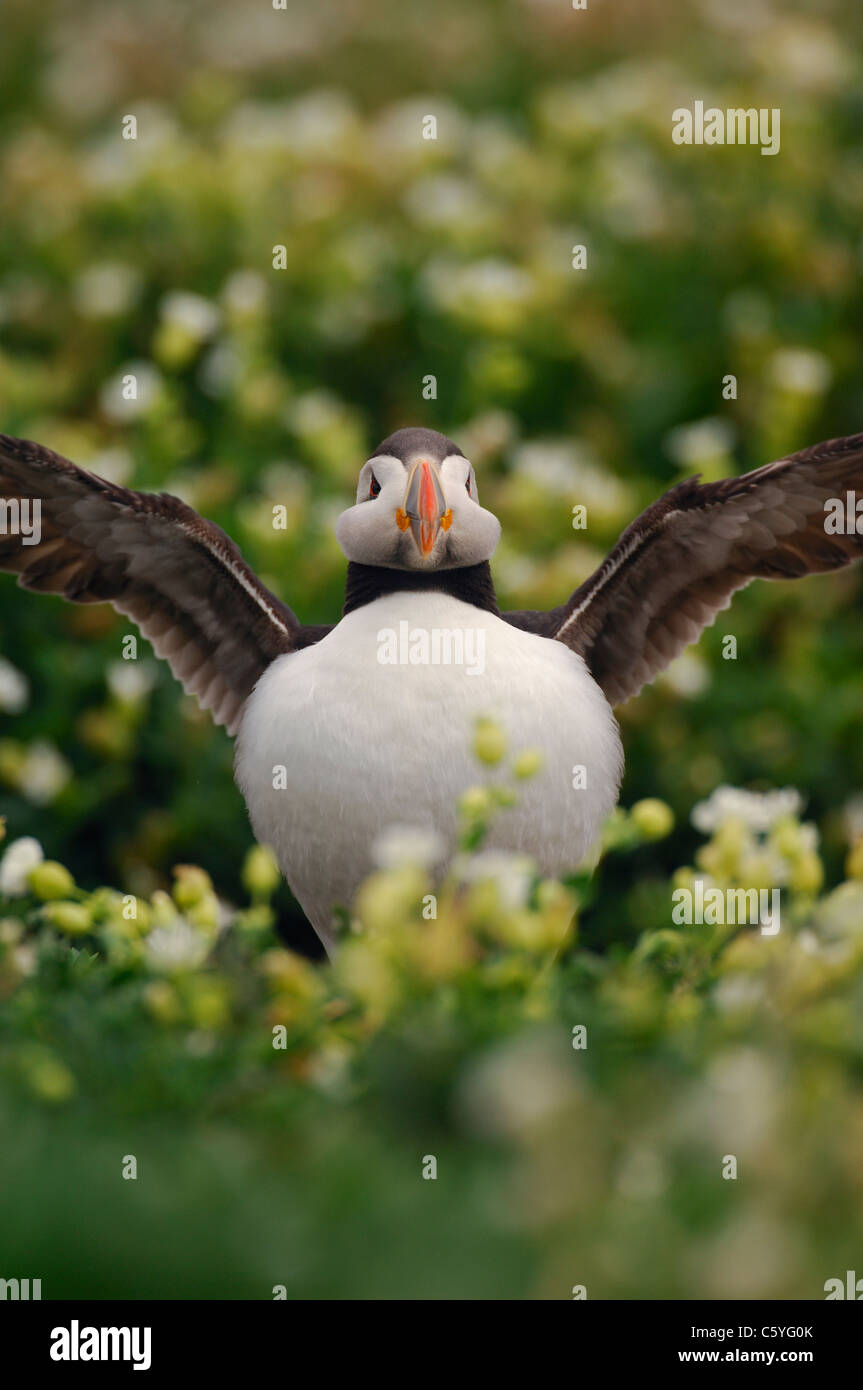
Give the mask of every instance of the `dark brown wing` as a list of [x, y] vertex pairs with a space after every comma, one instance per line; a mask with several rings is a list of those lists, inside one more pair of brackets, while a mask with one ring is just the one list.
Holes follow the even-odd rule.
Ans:
[[[293, 613], [260, 583], [226, 533], [173, 496], [142, 494], [110, 483], [34, 443], [0, 435], [0, 534], [0, 569], [17, 573], [20, 586], [82, 603], [108, 602], [136, 622], [159, 656], [166, 658], [179, 681], [231, 733], [236, 731], [244, 703], [261, 674], [274, 659], [318, 639], [327, 629], [303, 628]], [[39, 515], [38, 543], [28, 544], [26, 530], [18, 525], [21, 503], [30, 498], [30, 523]]]
[[755, 578], [786, 579], [837, 569], [863, 556], [863, 535], [827, 533], [828, 500], [841, 499], [843, 510], [848, 491], [863, 499], [863, 434], [822, 443], [742, 476], [702, 485], [695, 478], [682, 482], [653, 504], [626, 530], [605, 562], [562, 606], [547, 614], [528, 612], [503, 615], [518, 626], [564, 642], [583, 657], [611, 704], [623, 703], [649, 682], [729, 606], [733, 593]]

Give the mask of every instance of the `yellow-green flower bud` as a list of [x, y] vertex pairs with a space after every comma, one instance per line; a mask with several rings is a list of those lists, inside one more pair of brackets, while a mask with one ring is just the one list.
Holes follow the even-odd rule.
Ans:
[[269, 906], [261, 904], [241, 911], [235, 917], [233, 925], [242, 932], [257, 933], [267, 931], [273, 927], [275, 920], [275, 914]]
[[465, 898], [467, 919], [472, 926], [487, 926], [494, 923], [496, 919], [501, 913], [500, 897], [497, 884], [493, 878], [486, 878], [470, 884]]
[[230, 1013], [228, 992], [223, 980], [198, 978], [191, 983], [188, 1006], [192, 1021], [199, 1027], [206, 1030], [215, 1030], [221, 1028], [229, 1021]]
[[290, 951], [280, 948], [273, 948], [262, 956], [260, 964], [261, 970], [269, 979], [274, 990], [278, 992], [309, 999], [316, 997], [321, 992], [321, 984], [318, 972], [310, 962]]
[[473, 744], [474, 754], [481, 762], [489, 766], [494, 766], [500, 763], [507, 750], [507, 739], [504, 730], [492, 719], [484, 717], [477, 721]]
[[28, 1083], [33, 1091], [40, 1099], [54, 1103], [64, 1102], [75, 1092], [76, 1082], [73, 1074], [61, 1060], [48, 1051], [39, 1049], [26, 1057], [23, 1068]]
[[386, 933], [399, 930], [416, 917], [427, 885], [423, 873], [407, 866], [402, 868], [376, 872], [366, 879], [359, 890], [356, 901], [360, 918], [367, 931]]
[[176, 922], [178, 917], [177, 910], [171, 897], [163, 890], [159, 889], [153, 892], [151, 900], [152, 925], [156, 927], [169, 926]]
[[212, 935], [217, 931], [220, 923], [220, 909], [218, 899], [214, 892], [208, 892], [186, 909], [184, 916], [190, 923]]
[[676, 890], [681, 889], [692, 891], [697, 877], [695, 869], [690, 866], [683, 866], [674, 871], [671, 880], [672, 887]]
[[537, 894], [537, 903], [545, 941], [548, 948], [553, 949], [563, 944], [569, 937], [574, 927], [577, 904], [575, 897], [567, 888], [556, 880], [543, 880], [539, 886]]
[[770, 837], [771, 842], [775, 849], [787, 860], [794, 860], [801, 851], [801, 827], [795, 819], [783, 819], [773, 827]]
[[74, 880], [66, 867], [57, 861], [46, 860], [32, 868], [28, 875], [28, 882], [34, 894], [42, 901], [47, 901], [66, 898], [75, 888]]
[[818, 854], [812, 850], [804, 850], [791, 866], [790, 875], [790, 883], [793, 890], [798, 893], [808, 896], [816, 896], [823, 885], [824, 877], [823, 865]]
[[150, 905], [142, 898], [136, 896], [134, 904], [134, 914], [124, 919], [135, 925], [139, 934], [147, 934], [152, 924], [153, 913]]
[[205, 895], [212, 892], [212, 883], [208, 874], [198, 866], [190, 865], [178, 865], [173, 868], [176, 881], [173, 888], [173, 897], [176, 904], [183, 910], [190, 908], [201, 901]]
[[518, 754], [513, 763], [513, 775], [520, 780], [527, 780], [537, 775], [544, 763], [544, 756], [541, 750], [529, 747]]
[[51, 901], [42, 910], [43, 919], [56, 929], [72, 936], [86, 935], [92, 928], [92, 920], [90, 911], [84, 904], [68, 901]]
[[654, 797], [638, 801], [631, 809], [630, 818], [637, 830], [648, 840], [658, 840], [667, 836], [674, 827], [674, 816], [670, 807], [664, 802]]
[[847, 857], [845, 870], [848, 878], [858, 880], [863, 880], [863, 836], [860, 836], [853, 845]]
[[178, 995], [174, 986], [166, 981], [153, 981], [147, 985], [144, 991], [144, 1001], [151, 1015], [160, 1022], [166, 1024], [172, 1024], [180, 1022], [183, 1017], [183, 1007]]
[[26, 763], [26, 750], [22, 744], [10, 739], [2, 739], [0, 743], [0, 780], [12, 786], [17, 786]]
[[165, 322], [159, 326], [154, 336], [152, 347], [153, 356], [159, 364], [169, 370], [181, 368], [193, 357], [199, 346], [199, 339], [180, 323], [174, 322]]
[[246, 855], [242, 871], [242, 880], [246, 889], [254, 899], [268, 899], [278, 887], [281, 876], [277, 860], [272, 850], [267, 846], [255, 845]]
[[478, 786], [466, 789], [459, 799], [459, 808], [463, 816], [472, 820], [478, 820], [487, 817], [493, 808], [493, 802], [488, 790]]

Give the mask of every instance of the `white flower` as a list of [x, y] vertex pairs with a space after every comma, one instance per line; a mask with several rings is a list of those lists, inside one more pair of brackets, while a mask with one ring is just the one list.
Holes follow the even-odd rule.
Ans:
[[533, 292], [533, 283], [529, 274], [510, 262], [489, 257], [462, 265], [441, 261], [432, 263], [424, 278], [428, 293], [435, 302], [445, 309], [469, 311], [472, 305], [481, 308], [485, 303], [496, 306], [502, 304], [521, 308], [529, 302]]
[[265, 306], [267, 295], [267, 285], [262, 275], [250, 268], [234, 272], [226, 281], [222, 291], [222, 298], [225, 305], [230, 311], [243, 314], [256, 313]]
[[29, 684], [25, 677], [8, 661], [0, 656], [0, 710], [12, 714], [19, 714], [26, 706], [29, 695]]
[[685, 698], [693, 698], [702, 693], [710, 683], [710, 671], [703, 658], [693, 651], [686, 651], [673, 661], [659, 678], [677, 694]]
[[609, 144], [599, 156], [597, 173], [603, 189], [602, 208], [606, 223], [615, 234], [622, 239], [648, 238], [659, 234], [670, 224], [670, 213], [664, 188], [660, 186], [655, 161], [643, 151]]
[[349, 1086], [351, 1053], [349, 1048], [343, 1043], [331, 1043], [320, 1049], [310, 1057], [307, 1072], [309, 1081], [322, 1091], [331, 1095], [338, 1099], [347, 1095]]
[[829, 942], [837, 942], [847, 938], [854, 939], [863, 935], [863, 884], [856, 881], [849, 881], [841, 884], [817, 905], [815, 924], [821, 937]]
[[668, 452], [677, 463], [686, 468], [698, 468], [728, 454], [733, 440], [733, 429], [727, 421], [714, 417], [678, 426], [669, 433], [665, 441]]
[[454, 864], [455, 875], [463, 884], [492, 881], [497, 885], [501, 905], [508, 910], [517, 910], [525, 906], [536, 871], [536, 864], [530, 857], [497, 850], [489, 849], [470, 856], [459, 856]]
[[538, 567], [536, 563], [530, 556], [505, 550], [505, 545], [496, 556], [496, 574], [499, 587], [515, 592], [528, 588], [536, 578]]
[[127, 483], [131, 477], [133, 469], [133, 461], [131, 455], [127, 449], [120, 447], [115, 447], [102, 450], [88, 458], [86, 466], [91, 471], [110, 482], [122, 485]]
[[220, 342], [209, 349], [201, 364], [199, 376], [202, 386], [209, 396], [218, 397], [224, 395], [239, 380], [241, 365], [238, 353], [225, 343]]
[[[857, 953], [858, 948], [854, 939], [853, 929], [844, 936], [822, 938], [814, 931], [808, 929], [798, 933], [795, 939], [796, 947], [807, 956], [816, 958], [828, 965], [840, 967], [850, 962]], [[860, 921], [859, 912], [860, 904], [858, 900], [856, 904], [856, 924]], [[819, 917], [819, 926], [823, 925]]]
[[[419, 96], [390, 105], [376, 118], [372, 133], [380, 157], [388, 164], [395, 162], [420, 163], [429, 158], [449, 155], [464, 142], [468, 127], [464, 117], [457, 107], [442, 100], [439, 93], [435, 95]], [[434, 115], [437, 127], [435, 140], [421, 138], [427, 115]]]
[[[727, 1145], [721, 1152], [752, 1153], [772, 1131], [783, 1094], [782, 1079], [778, 1064], [753, 1047], [733, 1046], [717, 1054], [698, 1081], [682, 1091], [675, 1116], [668, 1116], [671, 1127], [682, 1138], [686, 1135]], [[732, 1013], [757, 1007], [757, 994], [746, 987], [734, 985], [725, 996], [724, 1005]], [[729, 1144], [728, 1135], [734, 1134], [734, 1145]]]
[[822, 947], [818, 937], [815, 932], [808, 928], [799, 932], [796, 937], [796, 944], [798, 948], [808, 955], [813, 956], [818, 956], [822, 952]]
[[657, 1150], [647, 1145], [638, 1144], [631, 1147], [625, 1154], [619, 1170], [615, 1186], [618, 1193], [628, 1200], [643, 1201], [655, 1200], [668, 1186], [668, 1178], [664, 1163]]
[[775, 1062], [753, 1047], [740, 1045], [728, 1048], [716, 1056], [707, 1068], [707, 1080], [719, 1098], [727, 1098], [730, 1106], [736, 1111], [741, 1106], [749, 1113], [746, 1118], [752, 1120], [753, 1128], [760, 1128], [760, 1122], [774, 1110], [782, 1089]]
[[[106, 132], [100, 141], [90, 147], [90, 152], [81, 158], [83, 174], [90, 185], [100, 189], [124, 188], [138, 179], [142, 169], [164, 157], [166, 146], [177, 142], [178, 133], [176, 121], [162, 106], [155, 103], [135, 100], [134, 112], [137, 122], [137, 137], [134, 143], [134, 158], [130, 158], [129, 146], [125, 140], [118, 140], [112, 129], [110, 135]], [[100, 54], [100, 62], [88, 64], [88, 79], [92, 83], [95, 72], [103, 61]]]
[[463, 442], [468, 458], [474, 459], [502, 452], [512, 441], [516, 433], [517, 424], [515, 416], [511, 412], [501, 409], [491, 408], [472, 418], [467, 424], [459, 426], [457, 431], [459, 440]]
[[32, 869], [44, 859], [42, 847], [34, 837], [22, 837], [10, 843], [0, 863], [0, 895], [7, 897], [19, 896], [28, 892], [27, 876]]
[[210, 940], [201, 932], [182, 919], [171, 924], [158, 927], [149, 933], [145, 942], [145, 951], [148, 964], [154, 970], [167, 973], [197, 968], [206, 958], [210, 949]]
[[713, 1002], [720, 1012], [729, 1014], [754, 1010], [763, 1005], [765, 992], [764, 982], [758, 978], [741, 974], [734, 974], [723, 977], [717, 984], [712, 993]]
[[122, 660], [114, 662], [109, 666], [106, 677], [108, 686], [112, 694], [122, 701], [130, 703], [137, 703], [149, 693], [155, 683], [156, 675], [156, 665], [149, 661], [129, 661]]
[[586, 447], [577, 441], [549, 439], [520, 444], [513, 452], [513, 471], [529, 480], [548, 494], [584, 505], [591, 519], [603, 523], [617, 520], [631, 511], [632, 495], [627, 485], [596, 465]]
[[784, 87], [786, 80], [797, 89], [808, 93], [833, 91], [843, 82], [852, 80], [849, 75], [852, 70], [853, 52], [840, 36], [814, 21], [808, 22], [801, 16], [796, 20], [789, 16], [787, 23], [771, 28], [758, 46], [757, 55], [763, 70], [768, 69]]
[[156, 400], [162, 387], [162, 378], [157, 368], [150, 362], [138, 360], [127, 363], [105, 383], [100, 393], [100, 405], [103, 412], [113, 422], [122, 423], [146, 415]]
[[770, 368], [773, 381], [780, 388], [794, 393], [806, 395], [820, 395], [825, 391], [832, 377], [832, 368], [830, 362], [823, 354], [806, 349], [791, 348], [778, 350], [771, 359]]
[[775, 30], [771, 26], [772, 16], [765, 0], [700, 0], [700, 6], [705, 18], [711, 26], [733, 32], [744, 33], [748, 36], [755, 32], [762, 32], [767, 28], [770, 32], [770, 42], [775, 44]]
[[339, 418], [342, 408], [341, 403], [335, 395], [325, 390], [314, 390], [297, 397], [291, 408], [290, 413], [294, 429], [301, 435], [312, 435], [331, 427]]
[[739, 870], [739, 881], [744, 884], [767, 883], [775, 887], [781, 887], [787, 884], [790, 878], [790, 869], [787, 859], [773, 847], [763, 841], [759, 841], [750, 851], [744, 851], [741, 855]]
[[566, 1061], [565, 1042], [555, 1033], [516, 1037], [499, 1045], [474, 1061], [463, 1078], [456, 1096], [456, 1106], [465, 1124], [475, 1131], [489, 1135], [513, 1138], [523, 1136], [569, 1109], [579, 1097], [579, 1078]]
[[811, 823], [806, 823], [799, 826], [798, 841], [800, 850], [807, 852], [817, 852], [819, 847], [819, 832], [817, 826]]
[[727, 819], [739, 819], [751, 830], [757, 833], [765, 833], [780, 819], [798, 814], [802, 806], [802, 798], [795, 788], [775, 790], [762, 794], [728, 786], [721, 786], [715, 790], [707, 800], [697, 803], [691, 812], [691, 821], [695, 828], [705, 834], [712, 834]]
[[26, 944], [17, 947], [13, 952], [13, 961], [19, 973], [23, 976], [32, 976], [37, 970], [37, 954], [33, 944]]
[[205, 298], [199, 295], [183, 291], [175, 291], [166, 295], [161, 302], [160, 309], [162, 318], [167, 322], [178, 325], [196, 341], [202, 341], [212, 336], [219, 325], [221, 316], [217, 307]]
[[863, 794], [857, 793], [847, 801], [842, 809], [842, 817], [845, 834], [848, 841], [852, 843], [859, 837], [863, 835]]
[[432, 829], [416, 826], [393, 825], [381, 832], [374, 841], [372, 852], [375, 863], [382, 869], [395, 869], [409, 866], [430, 869], [444, 857], [445, 846], [439, 834]]
[[465, 179], [450, 175], [433, 175], [416, 181], [408, 187], [403, 199], [405, 207], [414, 220], [423, 224], [442, 227], [453, 226], [460, 229], [477, 224], [483, 216], [485, 210], [475, 187]]
[[28, 799], [38, 805], [45, 805], [54, 800], [71, 779], [71, 768], [53, 744], [47, 741], [37, 740], [28, 749], [18, 780], [19, 788]]
[[352, 105], [344, 93], [335, 89], [326, 89], [311, 92], [292, 102], [286, 109], [286, 126], [287, 146], [294, 154], [311, 160], [327, 157], [334, 148], [343, 148], [350, 138], [355, 126], [356, 118]]
[[114, 317], [122, 313], [128, 308], [138, 292], [140, 281], [140, 274], [135, 268], [126, 264], [114, 262], [102, 262], [87, 267], [78, 277], [73, 288], [77, 307], [83, 316], [95, 319]]

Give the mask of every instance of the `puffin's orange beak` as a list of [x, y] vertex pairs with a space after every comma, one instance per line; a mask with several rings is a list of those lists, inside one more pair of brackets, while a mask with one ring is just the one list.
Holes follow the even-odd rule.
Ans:
[[447, 508], [437, 467], [428, 459], [419, 459], [413, 465], [409, 475], [403, 507], [398, 510], [396, 516], [397, 524], [402, 531], [410, 528], [416, 545], [423, 557], [428, 557], [432, 552], [439, 530], [448, 530], [452, 521], [452, 511]]

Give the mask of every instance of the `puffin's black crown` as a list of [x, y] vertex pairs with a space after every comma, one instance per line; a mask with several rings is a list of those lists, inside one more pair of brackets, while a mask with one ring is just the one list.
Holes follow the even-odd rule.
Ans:
[[409, 427], [394, 432], [379, 445], [372, 456], [391, 455], [406, 464], [417, 455], [422, 454], [439, 463], [449, 455], [465, 456], [457, 444], [437, 431], [422, 427]]

